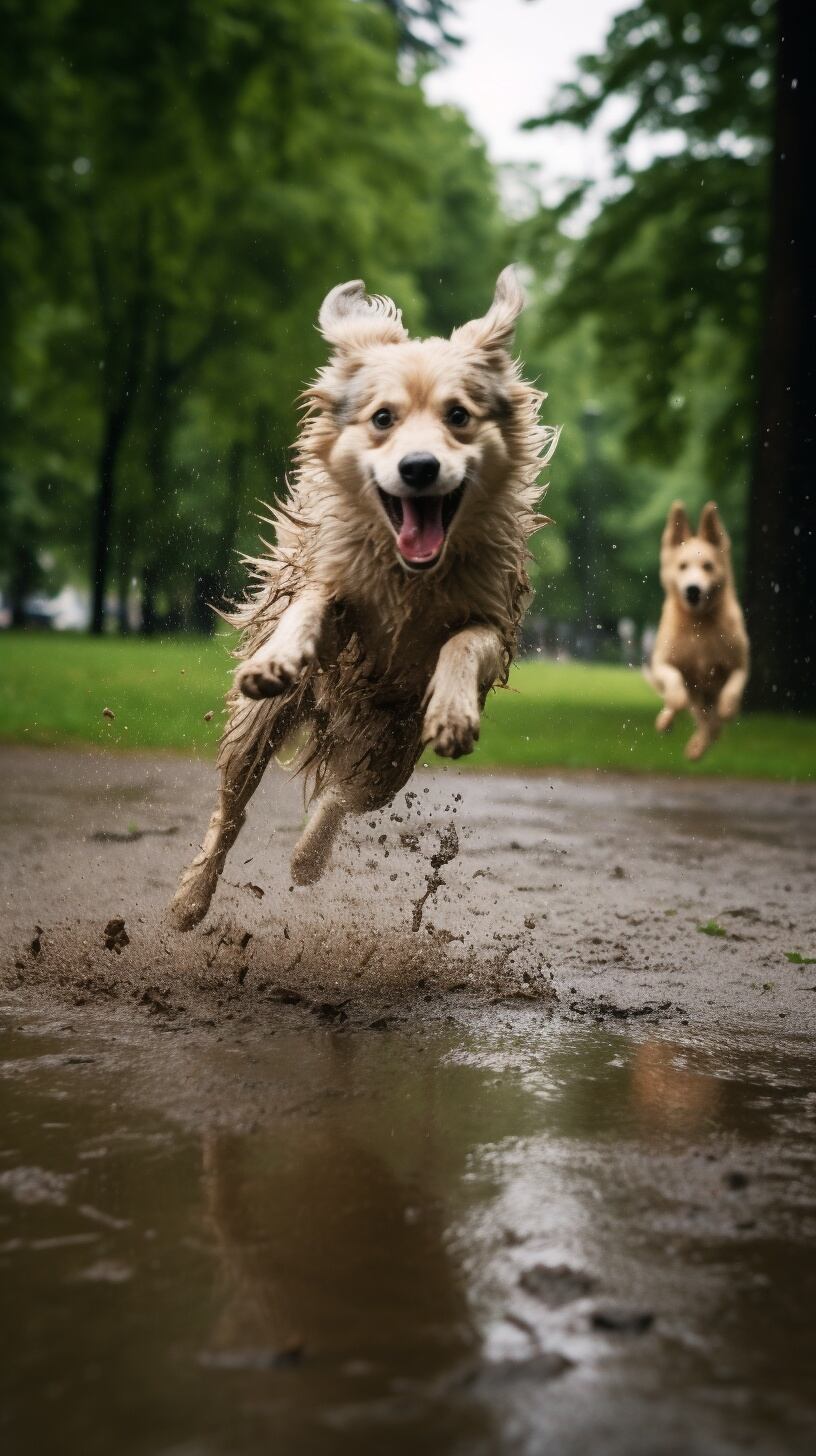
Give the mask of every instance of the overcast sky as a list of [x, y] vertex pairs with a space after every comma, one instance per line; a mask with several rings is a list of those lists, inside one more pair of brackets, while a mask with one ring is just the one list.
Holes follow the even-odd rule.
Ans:
[[493, 162], [532, 162], [541, 167], [544, 184], [589, 176], [603, 178], [609, 174], [604, 128], [597, 127], [586, 133], [565, 127], [524, 133], [518, 130], [520, 121], [542, 112], [559, 84], [574, 77], [576, 56], [601, 48], [614, 14], [631, 7], [635, 0], [461, 0], [458, 28], [466, 43], [451, 54], [448, 63], [426, 79], [426, 91], [433, 102], [452, 101], [461, 107], [485, 139]]

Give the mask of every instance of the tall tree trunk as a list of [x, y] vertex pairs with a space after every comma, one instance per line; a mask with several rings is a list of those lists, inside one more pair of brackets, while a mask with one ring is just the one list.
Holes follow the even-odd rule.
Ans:
[[162, 310], [157, 318], [149, 381], [149, 432], [145, 461], [151, 485], [151, 505], [154, 527], [151, 536], [149, 556], [143, 572], [143, 597], [142, 634], [148, 636], [153, 635], [159, 626], [156, 606], [156, 592], [166, 573], [168, 546], [166, 521], [170, 479], [170, 445], [173, 431], [175, 403], [172, 399], [173, 372], [168, 359], [168, 319], [166, 310]]
[[813, 139], [816, 134], [816, 6], [797, 0], [777, 0], [778, 36], [774, 153], [764, 331], [762, 347], [757, 440], [749, 502], [746, 605], [754, 660], [750, 700], [753, 706], [782, 710], [816, 709], [816, 615], [816, 280], [816, 190], [813, 185]]
[[116, 469], [121, 446], [129, 423], [131, 409], [129, 405], [115, 409], [106, 416], [102, 446], [99, 453], [97, 473], [98, 485], [94, 510], [93, 585], [90, 631], [97, 636], [104, 631], [105, 599], [108, 582]]
[[25, 609], [25, 599], [35, 589], [41, 574], [34, 549], [27, 544], [20, 542], [15, 551], [8, 584], [8, 592], [12, 627], [21, 627], [25, 625], [26, 618]]
[[[147, 221], [143, 218], [140, 228], [132, 293], [126, 319], [121, 322], [111, 321], [109, 300], [104, 300], [103, 315], [108, 318], [108, 342], [105, 373], [106, 389], [103, 430], [97, 465], [97, 492], [94, 504], [91, 633], [98, 635], [104, 631], [105, 601], [110, 569], [112, 529], [117, 467], [122, 446], [131, 422], [141, 378], [147, 323], [148, 301], [147, 293], [148, 243]], [[120, 328], [124, 334], [124, 343], [119, 339]]]

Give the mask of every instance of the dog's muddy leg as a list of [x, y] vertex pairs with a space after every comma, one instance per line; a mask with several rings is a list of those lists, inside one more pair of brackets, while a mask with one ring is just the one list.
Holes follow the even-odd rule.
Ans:
[[697, 761], [702, 758], [712, 744], [716, 741], [720, 731], [720, 726], [715, 707], [708, 705], [703, 705], [692, 702], [690, 706], [691, 712], [697, 727], [695, 732], [686, 745], [684, 752], [686, 757], [692, 761]]
[[427, 703], [422, 733], [423, 741], [441, 756], [455, 758], [471, 752], [479, 736], [481, 704], [486, 693], [503, 671], [502, 645], [498, 635], [491, 627], [473, 627], [459, 632], [442, 646], [426, 697]]
[[689, 706], [688, 694], [682, 675], [676, 667], [665, 663], [653, 663], [650, 672], [650, 679], [657, 692], [664, 698], [664, 706], [658, 714], [654, 724], [658, 732], [665, 732], [672, 726], [676, 713]]
[[235, 687], [248, 698], [257, 699], [280, 696], [299, 680], [316, 655], [324, 628], [329, 599], [322, 588], [315, 586], [303, 590], [284, 611], [270, 637], [236, 670]]
[[338, 789], [330, 786], [323, 791], [293, 852], [291, 862], [291, 872], [294, 883], [302, 885], [309, 884], [320, 878], [326, 868], [337, 833], [347, 812], [347, 806], [344, 798]]
[[378, 711], [369, 703], [361, 703], [355, 721], [354, 739], [335, 746], [327, 767], [324, 784], [307, 824], [293, 852], [291, 863], [292, 879], [299, 884], [308, 884], [318, 879], [327, 867], [334, 842], [346, 816], [375, 812], [386, 807], [411, 776], [420, 748], [420, 720], [418, 714], [395, 720], [390, 711]]
[[201, 921], [207, 913], [228, 853], [245, 821], [246, 806], [259, 784], [270, 758], [280, 745], [290, 725], [284, 721], [286, 716], [267, 703], [260, 704], [242, 700], [236, 706], [223, 738], [219, 758], [221, 781], [218, 800], [201, 848], [183, 875], [169, 909], [170, 917], [179, 930], [188, 931]]
[[721, 720], [729, 720], [734, 718], [739, 710], [748, 678], [748, 672], [744, 669], [736, 669], [728, 677], [720, 693], [717, 704], [717, 714]]

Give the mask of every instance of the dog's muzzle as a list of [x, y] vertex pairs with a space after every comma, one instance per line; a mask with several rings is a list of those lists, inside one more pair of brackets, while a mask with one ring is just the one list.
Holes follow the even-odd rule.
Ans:
[[[464, 494], [466, 484], [464, 480], [456, 489], [444, 495], [421, 493], [423, 488], [414, 484], [410, 494], [399, 496], [392, 495], [377, 487], [379, 497], [396, 538], [396, 546], [403, 565], [413, 571], [429, 570], [438, 564], [443, 552], [450, 526], [456, 514]], [[425, 480], [425, 490], [436, 481], [439, 465], [434, 456], [407, 456], [400, 463], [400, 474], [408, 482], [402, 468], [409, 462], [415, 462], [407, 468], [431, 474], [431, 460], [436, 468], [432, 479]], [[427, 462], [420, 466], [417, 461]]]

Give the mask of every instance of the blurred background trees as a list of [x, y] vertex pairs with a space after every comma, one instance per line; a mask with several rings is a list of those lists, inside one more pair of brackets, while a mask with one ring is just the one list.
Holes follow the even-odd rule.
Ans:
[[[15, 617], [31, 594], [70, 581], [90, 591], [93, 630], [211, 628], [210, 603], [241, 587], [239, 551], [255, 545], [255, 504], [282, 487], [296, 424], [295, 398], [324, 353], [313, 323], [322, 295], [340, 279], [357, 276], [398, 298], [413, 330], [442, 332], [486, 306], [498, 268], [513, 254], [527, 265], [533, 305], [523, 324], [521, 353], [550, 395], [548, 418], [565, 423], [548, 508], [558, 522], [536, 541], [537, 610], [588, 654], [627, 616], [642, 628], [659, 610], [656, 559], [660, 523], [671, 498], [720, 500], [743, 572], [760, 656], [757, 677], [762, 702], [800, 703], [805, 627], [779, 563], [792, 552], [800, 594], [813, 534], [800, 509], [809, 465], [802, 449], [769, 455], [757, 446], [759, 424], [774, 436], [782, 389], [799, 400], [785, 439], [799, 438], [814, 409], [803, 338], [792, 340], [785, 277], [796, 269], [781, 233], [807, 228], [807, 217], [780, 210], [779, 197], [810, 197], [808, 186], [777, 175], [775, 210], [769, 206], [772, 172], [792, 133], [812, 135], [807, 18], [801, 27], [781, 89], [778, 27], [794, 0], [649, 0], [621, 8], [601, 53], [581, 59], [576, 76], [527, 123], [545, 140], [553, 123], [584, 127], [614, 109], [612, 183], [574, 187], [557, 205], [503, 206], [503, 180], [461, 112], [426, 100], [422, 73], [452, 53], [467, 5], [447, 0], [150, 0], [116, 13], [99, 0], [0, 0], [5, 45], [0, 56], [2, 335], [0, 584]], [[784, 676], [774, 668], [782, 638], [798, 641], [799, 664]], [[771, 590], [776, 615], [762, 611]]]

